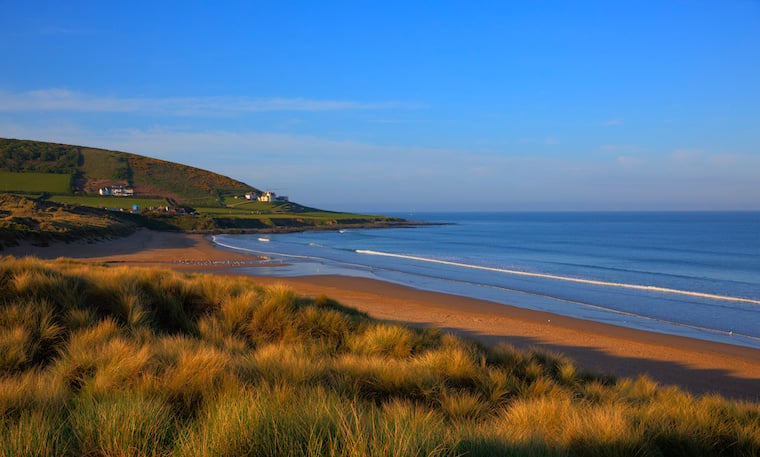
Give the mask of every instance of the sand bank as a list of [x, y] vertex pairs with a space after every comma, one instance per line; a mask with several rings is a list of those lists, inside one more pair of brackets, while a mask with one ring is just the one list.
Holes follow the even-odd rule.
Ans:
[[[677, 385], [697, 394], [716, 392], [731, 398], [760, 401], [760, 350], [624, 328], [508, 306], [480, 300], [418, 290], [370, 279], [330, 276], [314, 276], [290, 279], [251, 277], [259, 284], [285, 283], [302, 295], [314, 296], [324, 294], [379, 319], [420, 326], [432, 326], [475, 338], [486, 344], [508, 343], [521, 348], [535, 347], [564, 354], [573, 359], [584, 369], [631, 377], [644, 374], [664, 385]], [[258, 264], [261, 258], [216, 248], [203, 236], [142, 230], [129, 237], [95, 243], [61, 243], [43, 248], [26, 245], [0, 251], [4, 255], [33, 255], [43, 258], [70, 257], [104, 263], [158, 265], [186, 271], [235, 272], [229, 268]]]
[[13, 255], [18, 257], [30, 255], [45, 259], [54, 259], [60, 257], [66, 257], [110, 264], [127, 264], [162, 265], [185, 270], [219, 269], [245, 265], [260, 264], [263, 258], [217, 248], [202, 235], [181, 233], [164, 232], [142, 229], [127, 237], [95, 242], [80, 241], [70, 243], [56, 242], [47, 247], [39, 247], [26, 243], [0, 251], [0, 255]]

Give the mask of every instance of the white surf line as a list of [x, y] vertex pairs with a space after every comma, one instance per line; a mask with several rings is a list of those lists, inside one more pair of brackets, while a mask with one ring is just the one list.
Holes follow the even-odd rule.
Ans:
[[[573, 304], [612, 314], [645, 321], [649, 321], [676, 327], [684, 328], [714, 335], [728, 335], [734, 337], [743, 338], [756, 341], [760, 341], [760, 337], [758, 337], [743, 333], [738, 333], [731, 330], [724, 330], [684, 323], [646, 315], [633, 313], [633, 312], [615, 309], [593, 304], [550, 295], [533, 292], [525, 291], [492, 285], [481, 285], [485, 287], [549, 299]], [[653, 331], [644, 327], [636, 327], [634, 326], [630, 328], [638, 328], [647, 331]], [[470, 284], [477, 284], [470, 282], [466, 282]], [[600, 320], [599, 322], [608, 322]]]
[[689, 291], [680, 290], [661, 287], [609, 282], [596, 280], [567, 277], [549, 274], [528, 272], [475, 265], [466, 264], [455, 262], [405, 255], [368, 250], [356, 250], [357, 253], [371, 255], [390, 257], [433, 263], [509, 274], [530, 277], [559, 280], [578, 283], [632, 289], [682, 295], [719, 300], [756, 304], [760, 305], [760, 300]]
[[214, 244], [236, 251], [239, 251], [261, 255], [274, 256], [290, 257], [295, 258], [307, 259], [311, 259], [311, 257], [305, 256], [278, 253], [274, 252], [270, 252], [252, 249], [231, 245], [221, 242], [216, 239], [216, 236], [212, 236], [211, 239]]
[[302, 259], [308, 261], [316, 262], [324, 265], [327, 262], [331, 262], [336, 264], [347, 265], [353, 267], [358, 267], [368, 269], [372, 268], [365, 265], [330, 259], [322, 257], [290, 254], [252, 249], [232, 245], [221, 242], [217, 240], [216, 236], [212, 235], [210, 240], [215, 244], [227, 248], [234, 251], [240, 251], [248, 253], [273, 257], [282, 257], [296, 259]]

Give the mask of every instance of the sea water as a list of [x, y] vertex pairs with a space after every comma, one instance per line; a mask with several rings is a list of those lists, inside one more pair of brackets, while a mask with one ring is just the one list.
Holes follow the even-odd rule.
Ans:
[[443, 292], [633, 328], [760, 348], [760, 212], [557, 213], [435, 213], [398, 215], [409, 219], [442, 224], [403, 228], [344, 230], [265, 235], [216, 235], [215, 240], [221, 247], [268, 256], [275, 265], [243, 269], [246, 274], [285, 276], [336, 274], [373, 278], [427, 290]]

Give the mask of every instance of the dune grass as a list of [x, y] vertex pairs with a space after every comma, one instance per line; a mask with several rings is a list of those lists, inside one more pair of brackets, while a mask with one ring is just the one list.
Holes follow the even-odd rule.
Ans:
[[760, 455], [760, 408], [757, 404], [731, 401], [715, 396], [694, 397], [675, 388], [661, 388], [648, 379], [616, 379], [583, 371], [561, 355], [502, 346], [490, 348], [431, 329], [419, 330], [375, 321], [328, 298], [305, 298], [282, 286], [259, 287], [242, 278], [183, 274], [155, 269], [109, 268], [62, 260], [48, 261], [0, 258], [0, 455], [197, 456], [300, 456], [675, 455]]

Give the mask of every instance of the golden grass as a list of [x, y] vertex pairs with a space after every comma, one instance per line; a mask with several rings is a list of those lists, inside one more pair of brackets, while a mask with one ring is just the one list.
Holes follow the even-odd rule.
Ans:
[[376, 322], [325, 297], [306, 299], [281, 286], [261, 288], [239, 278], [186, 275], [161, 270], [109, 268], [66, 261], [48, 262], [2, 258], [0, 270], [0, 455], [291, 455], [295, 456], [594, 455], [760, 455], [760, 406], [711, 396], [696, 398], [677, 389], [661, 387], [646, 378], [617, 380], [580, 371], [562, 355], [502, 346], [489, 348], [433, 330], [420, 330]]

